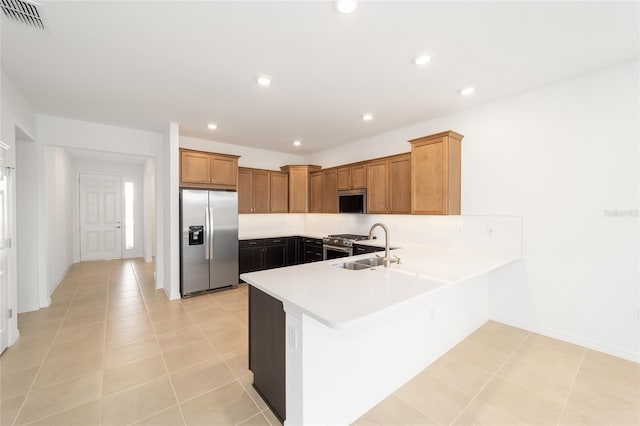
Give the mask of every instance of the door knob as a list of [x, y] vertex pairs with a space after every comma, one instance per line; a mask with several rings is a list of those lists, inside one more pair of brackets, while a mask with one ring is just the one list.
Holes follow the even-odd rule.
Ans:
[[116, 226], [115, 229], [119, 229], [122, 227], [120, 226]]

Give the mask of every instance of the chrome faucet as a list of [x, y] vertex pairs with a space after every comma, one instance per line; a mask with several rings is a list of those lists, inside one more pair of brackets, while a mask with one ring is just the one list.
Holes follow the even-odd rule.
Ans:
[[[383, 259], [383, 264], [385, 268], [388, 268], [391, 261], [390, 260], [389, 235], [389, 231], [386, 225], [380, 223], [376, 223], [371, 226], [368, 237], [369, 240], [373, 239], [373, 232], [376, 227], [380, 227], [384, 230], [385, 236], [385, 257], [381, 259]], [[399, 263], [399, 258], [398, 261]]]

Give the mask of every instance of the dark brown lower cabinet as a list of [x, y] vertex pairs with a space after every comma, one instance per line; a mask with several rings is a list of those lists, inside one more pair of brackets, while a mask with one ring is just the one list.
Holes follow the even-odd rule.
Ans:
[[249, 368], [254, 374], [253, 386], [269, 406], [283, 424], [286, 416], [285, 368], [285, 315], [282, 302], [250, 285], [249, 290]]

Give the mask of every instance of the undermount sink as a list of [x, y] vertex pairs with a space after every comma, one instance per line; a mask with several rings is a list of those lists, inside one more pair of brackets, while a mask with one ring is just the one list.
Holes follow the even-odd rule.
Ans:
[[344, 269], [355, 270], [361, 270], [368, 269], [379, 266], [383, 265], [384, 262], [383, 259], [376, 257], [371, 257], [369, 258], [361, 259], [353, 261], [336, 264], [334, 266], [340, 267]]

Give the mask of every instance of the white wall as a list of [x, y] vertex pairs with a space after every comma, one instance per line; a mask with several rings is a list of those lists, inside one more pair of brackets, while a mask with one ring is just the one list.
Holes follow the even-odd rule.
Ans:
[[166, 172], [164, 176], [166, 180], [165, 183], [167, 189], [165, 192], [163, 212], [164, 216], [164, 237], [165, 244], [163, 266], [164, 264], [164, 280], [163, 287], [166, 294], [171, 301], [180, 298], [180, 273], [179, 252], [180, 248], [179, 207], [179, 124], [170, 122], [164, 136], [164, 163]]
[[[39, 142], [47, 146], [53, 146], [140, 156], [157, 160], [162, 167], [156, 168], [156, 200], [162, 200], [162, 192], [166, 190], [163, 185], [162, 175], [165, 171], [162, 161], [163, 155], [163, 134], [70, 119], [46, 115], [37, 115]], [[156, 276], [158, 285], [162, 285], [163, 275], [158, 269], [164, 267], [159, 261], [156, 265]], [[156, 252], [162, 251], [163, 238], [158, 237], [156, 242], [158, 246]], [[47, 256], [45, 250], [43, 256]], [[40, 186], [44, 187], [44, 183]]]
[[95, 123], [58, 117], [39, 114], [37, 120], [39, 139], [48, 145], [116, 153], [153, 157], [157, 156], [162, 144], [162, 135], [157, 133]]
[[[122, 258], [132, 258], [141, 257], [143, 253], [145, 224], [144, 223], [144, 191], [143, 184], [144, 164], [127, 164], [108, 161], [94, 161], [74, 159], [72, 164], [73, 172], [72, 171], [73, 180], [72, 191], [74, 203], [73, 214], [73, 258], [75, 263], [80, 261], [79, 215], [78, 209], [79, 203], [79, 193], [78, 178], [80, 173], [89, 173], [118, 175], [122, 177], [123, 189], [125, 182], [132, 182], [134, 186], [134, 249], [126, 249], [125, 244], [124, 231], [122, 241]], [[124, 220], [124, 202], [122, 208], [122, 216]], [[125, 229], [123, 220], [123, 231]]]
[[71, 159], [66, 150], [58, 147], [47, 147], [46, 157], [47, 161], [46, 168], [46, 195], [48, 224], [47, 229], [47, 256], [47, 284], [48, 296], [50, 296], [67, 272], [69, 267], [73, 262], [73, 223], [74, 197], [72, 192], [73, 182], [73, 177]]
[[491, 290], [492, 318], [635, 360], [640, 360], [638, 309], [639, 276], [638, 217], [605, 217], [605, 210], [638, 210], [639, 190], [639, 63], [633, 62], [459, 113], [446, 116], [306, 157], [306, 162], [326, 167], [411, 150], [407, 140], [450, 129], [465, 135], [462, 144], [462, 215], [513, 215], [523, 217], [523, 262], [492, 275]]
[[180, 136], [180, 147], [240, 156], [239, 161], [239, 166], [266, 169], [279, 171], [281, 166], [292, 164], [304, 164], [305, 160], [303, 156], [289, 154], [247, 147], [212, 141], [193, 138], [184, 136]]
[[16, 169], [15, 173], [16, 193], [16, 215], [15, 219], [16, 233], [18, 312], [34, 311], [39, 309], [38, 288], [38, 194], [37, 145], [34, 141], [24, 140], [16, 140]]
[[[0, 136], [3, 142], [9, 146], [9, 151], [7, 155], [7, 166], [16, 167], [16, 133], [17, 129], [32, 140], [37, 140], [36, 116], [32, 108], [13, 83], [12, 83], [0, 69]], [[15, 243], [8, 251], [8, 286], [6, 293], [8, 308], [18, 312], [17, 276], [17, 254]], [[16, 315], [9, 319], [9, 345], [13, 344], [19, 335]], [[10, 190], [11, 194], [11, 218], [16, 218], [16, 192], [15, 179], [12, 179]], [[14, 222], [8, 230], [8, 236], [15, 242], [16, 232]]]

